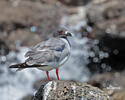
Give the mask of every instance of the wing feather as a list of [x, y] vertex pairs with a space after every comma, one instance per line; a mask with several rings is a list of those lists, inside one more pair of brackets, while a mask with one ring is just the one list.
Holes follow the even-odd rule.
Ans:
[[65, 44], [62, 40], [54, 38], [51, 39], [47, 41], [43, 42], [42, 42], [38, 44], [31, 49], [31, 51], [28, 51], [25, 55], [25, 57], [29, 57], [28, 58], [26, 61], [27, 64], [31, 65], [35, 64], [48, 65], [52, 66], [53, 65], [55, 66], [60, 59], [61, 55], [64, 50], [65, 46]]

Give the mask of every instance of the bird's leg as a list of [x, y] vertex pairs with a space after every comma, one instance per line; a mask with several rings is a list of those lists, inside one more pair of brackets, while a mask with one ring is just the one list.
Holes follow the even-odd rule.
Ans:
[[49, 72], [47, 71], [46, 70], [47, 79], [50, 80], [49, 76]]
[[57, 80], [58, 79], [59, 81], [58, 69], [56, 69]]

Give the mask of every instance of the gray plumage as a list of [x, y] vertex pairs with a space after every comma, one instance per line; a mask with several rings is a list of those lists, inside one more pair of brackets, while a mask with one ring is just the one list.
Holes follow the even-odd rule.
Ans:
[[56, 31], [53, 35], [55, 37], [50, 38], [49, 40], [45, 41], [39, 43], [35, 46], [29, 51], [25, 54], [25, 57], [27, 57], [26, 61], [24, 63], [13, 65], [12, 65], [8, 68], [17, 68], [21, 69], [26, 68], [30, 68], [35, 67], [39, 69], [48, 71], [53, 69], [58, 68], [62, 65], [68, 60], [70, 53], [70, 46], [71, 46], [67, 38], [68, 36], [72, 36], [71, 33], [70, 33], [63, 29], [60, 29]]
[[62, 40], [59, 38], [52, 38], [47, 41], [42, 42], [38, 44], [25, 54], [25, 57], [28, 57], [27, 61], [26, 59], [26, 64], [31, 65], [46, 65], [54, 67], [58, 67], [58, 63], [60, 63], [64, 58], [70, 54], [69, 50], [68, 49], [67, 47], [66, 49], [66, 43]]

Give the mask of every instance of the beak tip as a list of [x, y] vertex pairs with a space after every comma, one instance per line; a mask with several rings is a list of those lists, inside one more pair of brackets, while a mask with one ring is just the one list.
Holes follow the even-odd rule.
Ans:
[[71, 36], [72, 38], [72, 33], [68, 32], [67, 35], [67, 36]]

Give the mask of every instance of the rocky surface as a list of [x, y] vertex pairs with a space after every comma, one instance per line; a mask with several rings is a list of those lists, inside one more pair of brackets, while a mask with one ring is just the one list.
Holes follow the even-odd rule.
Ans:
[[104, 91], [108, 94], [113, 97], [114, 100], [124, 100], [125, 96], [124, 93], [125, 95], [125, 80], [124, 75], [125, 77], [125, 72], [120, 73], [116, 72], [112, 72], [114, 73], [109, 73], [97, 74], [93, 76], [89, 82], [89, 84], [93, 85], [94, 86], [98, 87]]
[[16, 41], [20, 41], [21, 45], [26, 46], [30, 46], [35, 44], [43, 40], [44, 39], [46, 39], [50, 36], [46, 34], [51, 34], [56, 27], [58, 27], [59, 24], [63, 14], [67, 12], [66, 7], [62, 7], [62, 5], [56, 5], [56, 3], [52, 2], [43, 3], [42, 0], [36, 0], [38, 1], [30, 0], [4, 0], [0, 1], [0, 13], [1, 11], [0, 18], [0, 38], [2, 41], [6, 41], [6, 43], [11, 50], [15, 50], [16, 48]]
[[29, 95], [23, 97], [21, 100], [32, 100], [33, 96], [34, 95], [29, 94]]
[[8, 46], [5, 41], [0, 40], [0, 55], [7, 55], [9, 51], [9, 50]]
[[120, 89], [125, 88], [125, 82], [124, 84], [125, 80], [125, 77], [124, 79], [125, 73], [125, 72], [117, 73], [119, 72], [114, 72], [110, 73], [109, 72], [101, 74], [97, 74], [93, 76], [92, 76], [89, 82], [91, 84], [102, 89], [109, 87], [110, 87], [110, 85], [114, 86], [115, 87], [120, 87], [122, 88]]
[[95, 4], [95, 1], [99, 1], [100, 0], [96, 0], [87, 5], [87, 22], [90, 27], [91, 25], [92, 30], [90, 34], [91, 34], [91, 38], [94, 38], [99, 40], [99, 43], [97, 44], [99, 47], [99, 51], [107, 52], [109, 57], [101, 59], [98, 56], [101, 54], [97, 53], [97, 51], [98, 47], [95, 51], [96, 51], [96, 58], [100, 59], [99, 60], [98, 62], [94, 62], [93, 59], [90, 58], [91, 62], [88, 66], [90, 69], [95, 71], [99, 69], [101, 70], [98, 72], [102, 72], [104, 71], [102, 67], [101, 69], [101, 66], [106, 67], [104, 66], [109, 67], [108, 71], [114, 70], [117, 71], [122, 71], [125, 67], [124, 68], [125, 62], [124, 63], [125, 53], [125, 48], [122, 43], [125, 43], [125, 8], [125, 4], [124, 0], [101, 0], [104, 2], [96, 2]]
[[70, 6], [82, 6], [86, 4], [92, 0], [57, 0], [64, 4]]
[[87, 100], [111, 100], [111, 98], [102, 91], [99, 89], [95, 87], [93, 87], [85, 83], [74, 82], [64, 81], [50, 81], [42, 85], [41, 86], [35, 95], [33, 99], [34, 100], [44, 100], [42, 99], [47, 100], [76, 100], [80, 99]]
[[125, 10], [125, 5], [124, 0], [109, 0], [111, 1], [105, 0], [105, 2], [100, 3], [100, 2], [95, 4], [94, 2], [93, 4], [93, 2], [88, 5], [87, 6], [87, 20], [89, 21], [87, 21], [89, 25], [93, 27], [92, 33], [92, 37], [97, 37], [95, 38], [100, 37], [106, 35], [104, 34], [115, 35], [119, 37], [123, 37], [125, 36], [124, 32], [125, 34], [125, 13], [124, 8]]
[[114, 100], [125, 100], [125, 90], [120, 90], [122, 91], [117, 91], [117, 92], [112, 95], [114, 96], [112, 96]]

